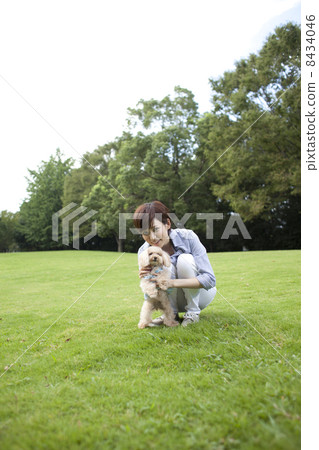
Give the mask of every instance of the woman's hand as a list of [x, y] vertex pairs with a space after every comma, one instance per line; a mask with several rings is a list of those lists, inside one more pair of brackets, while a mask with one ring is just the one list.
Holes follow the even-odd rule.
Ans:
[[144, 267], [139, 270], [139, 278], [142, 278], [150, 273], [152, 269], [152, 266], [149, 265]]

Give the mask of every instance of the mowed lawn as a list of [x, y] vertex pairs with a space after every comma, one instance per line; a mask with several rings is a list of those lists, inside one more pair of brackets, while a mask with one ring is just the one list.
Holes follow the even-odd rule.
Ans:
[[71, 251], [0, 254], [0, 449], [24, 449], [290, 449], [300, 449], [300, 307], [300, 251], [245, 252], [209, 254], [217, 279], [218, 292], [213, 303], [202, 312], [200, 323], [187, 327], [137, 329], [143, 297], [139, 287], [136, 255], [109, 252]]

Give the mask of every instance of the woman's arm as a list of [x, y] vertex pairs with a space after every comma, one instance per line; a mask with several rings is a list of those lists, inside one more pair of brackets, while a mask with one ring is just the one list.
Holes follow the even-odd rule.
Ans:
[[190, 278], [186, 279], [170, 279], [168, 283], [168, 287], [179, 288], [183, 288], [196, 289], [203, 288], [203, 287], [197, 278]]

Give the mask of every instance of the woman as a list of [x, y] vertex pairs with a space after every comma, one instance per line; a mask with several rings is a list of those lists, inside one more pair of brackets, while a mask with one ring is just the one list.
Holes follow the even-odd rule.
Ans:
[[[186, 312], [183, 319], [182, 326], [186, 326], [199, 321], [199, 317], [200, 311], [210, 304], [216, 293], [216, 281], [215, 276], [207, 255], [206, 249], [201, 243], [198, 237], [192, 230], [182, 229], [172, 229], [168, 208], [162, 203], [158, 201], [154, 201], [140, 205], [136, 210], [134, 214], [133, 220], [135, 228], [139, 229], [145, 242], [138, 250], [138, 255], [144, 250], [151, 245], [160, 247], [170, 255], [172, 265], [171, 268], [171, 278], [168, 296], [173, 309], [176, 315], [176, 320], [179, 319], [178, 312]], [[162, 316], [152, 321], [152, 326], [158, 326], [163, 324], [163, 317]], [[140, 278], [146, 275], [151, 269], [151, 266], [145, 270], [140, 269], [139, 274]]]

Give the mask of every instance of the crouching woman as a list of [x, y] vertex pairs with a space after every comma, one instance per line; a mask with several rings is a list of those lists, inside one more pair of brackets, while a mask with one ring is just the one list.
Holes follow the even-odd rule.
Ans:
[[[168, 293], [169, 299], [176, 316], [176, 320], [180, 320], [178, 313], [185, 312], [182, 323], [182, 327], [198, 322], [200, 312], [210, 304], [216, 295], [216, 279], [205, 248], [197, 236], [192, 230], [184, 229], [172, 229], [168, 209], [162, 202], [154, 201], [140, 205], [136, 210], [133, 217], [134, 226], [140, 231], [145, 242], [138, 250], [138, 255], [148, 247], [153, 245], [161, 248], [170, 255], [171, 263], [171, 278]], [[161, 316], [152, 321], [152, 326], [158, 326], [163, 324], [163, 317]], [[152, 269], [151, 267], [138, 271], [141, 279]]]

